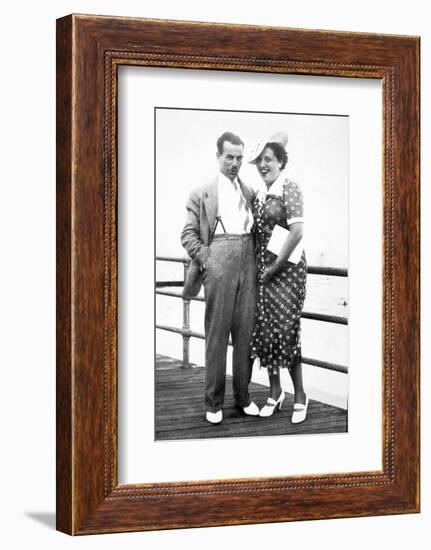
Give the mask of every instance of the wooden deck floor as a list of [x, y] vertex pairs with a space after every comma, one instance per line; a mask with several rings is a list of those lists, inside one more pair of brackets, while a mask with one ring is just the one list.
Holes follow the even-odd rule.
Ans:
[[[268, 418], [251, 417], [245, 415], [233, 405], [231, 377], [227, 375], [225, 403], [223, 411], [223, 423], [211, 426], [205, 419], [204, 396], [204, 367], [182, 369], [178, 360], [158, 355], [156, 359], [156, 372], [155, 395], [156, 407], [155, 440], [201, 439], [207, 438], [246, 437], [276, 435], [334, 433], [347, 431], [347, 411], [312, 400], [309, 405], [307, 419], [299, 425], [293, 425], [290, 421], [293, 405], [293, 395], [287, 394], [281, 411]], [[251, 382], [250, 395], [260, 408], [267, 400], [268, 388]]]

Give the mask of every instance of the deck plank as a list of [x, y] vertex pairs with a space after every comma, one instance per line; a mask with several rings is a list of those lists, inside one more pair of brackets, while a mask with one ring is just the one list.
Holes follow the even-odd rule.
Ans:
[[[268, 418], [250, 417], [235, 408], [233, 402], [231, 376], [227, 375], [225, 403], [223, 411], [223, 423], [211, 426], [205, 419], [204, 394], [204, 367], [182, 369], [180, 361], [157, 354], [156, 359], [155, 388], [155, 440], [164, 440], [268, 436], [302, 434], [340, 433], [347, 432], [347, 411], [311, 399], [306, 421], [298, 425], [293, 425], [290, 420], [293, 406], [293, 395], [287, 394], [281, 411]], [[250, 386], [250, 395], [259, 407], [263, 406], [267, 398], [269, 388], [252, 382]]]

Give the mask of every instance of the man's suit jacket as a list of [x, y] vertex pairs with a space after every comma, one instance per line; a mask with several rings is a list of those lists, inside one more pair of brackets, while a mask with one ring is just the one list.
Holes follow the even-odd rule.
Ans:
[[[183, 297], [188, 299], [198, 293], [202, 285], [202, 274], [201, 270], [202, 266], [206, 261], [209, 255], [209, 249], [210, 239], [214, 230], [217, 219], [218, 211], [218, 177], [215, 180], [192, 191], [186, 203], [187, 215], [186, 222], [181, 234], [181, 242], [183, 246], [192, 260], [189, 269], [188, 274], [183, 293]], [[246, 203], [246, 208], [251, 209], [254, 196], [253, 190], [238, 178], [239, 184]]]

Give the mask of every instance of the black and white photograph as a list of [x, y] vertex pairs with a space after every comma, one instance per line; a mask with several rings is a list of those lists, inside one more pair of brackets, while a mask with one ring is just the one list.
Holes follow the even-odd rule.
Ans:
[[348, 433], [349, 364], [349, 214], [349, 115], [326, 113], [279, 112], [231, 110], [156, 106], [154, 110], [155, 293], [154, 440], [164, 440], [255, 437]]
[[273, 545], [299, 549], [361, 550], [381, 544], [393, 550], [426, 547], [431, 517], [430, 435], [431, 401], [425, 396], [431, 381], [431, 266], [431, 168], [426, 153], [431, 147], [431, 32], [427, 4], [418, 0], [348, 3], [341, 0], [261, 3], [221, 1], [62, 0], [38, 3], [20, 1], [4, 3], [2, 114], [2, 320], [2, 545], [3, 549], [84, 550], [176, 550], [265, 549]]

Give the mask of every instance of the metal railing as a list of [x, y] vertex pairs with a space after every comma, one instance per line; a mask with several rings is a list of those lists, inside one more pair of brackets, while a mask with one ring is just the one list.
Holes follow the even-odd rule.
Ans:
[[[191, 329], [190, 324], [190, 300], [185, 300], [182, 296], [182, 290], [174, 290], [175, 287], [182, 287], [186, 278], [187, 270], [190, 261], [188, 258], [177, 256], [156, 256], [157, 261], [171, 262], [183, 264], [184, 274], [184, 281], [156, 281], [156, 294], [166, 296], [177, 298], [181, 298], [183, 302], [183, 326], [180, 328], [156, 323], [156, 328], [170, 332], [181, 334], [183, 339], [183, 367], [190, 367], [190, 338], [206, 339], [204, 334]], [[323, 314], [314, 312], [302, 311], [302, 318], [331, 323], [345, 325], [349, 324], [347, 317]], [[348, 372], [347, 366], [312, 358], [302, 357], [302, 363], [337, 372], [344, 373]], [[348, 277], [348, 270], [344, 268], [308, 266], [306, 271], [310, 274], [343, 277]], [[203, 302], [204, 298], [200, 296], [196, 296], [191, 300]]]

